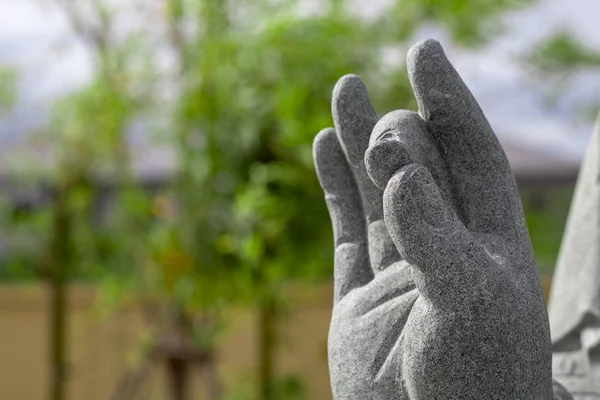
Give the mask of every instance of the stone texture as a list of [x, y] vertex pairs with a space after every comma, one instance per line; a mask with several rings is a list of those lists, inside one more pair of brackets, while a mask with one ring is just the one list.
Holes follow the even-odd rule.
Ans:
[[600, 399], [600, 157], [600, 116], [580, 171], [555, 273], [549, 304], [549, 310], [553, 347], [553, 367], [555, 376], [571, 391], [576, 400]]
[[342, 77], [334, 89], [332, 107], [335, 129], [327, 129], [318, 134], [314, 146], [315, 164], [333, 222], [335, 246], [335, 301], [328, 343], [330, 374], [334, 399], [417, 400], [487, 399], [524, 400], [570, 399], [566, 390], [552, 381], [550, 332], [542, 290], [514, 179], [502, 148], [471, 93], [447, 59], [439, 43], [431, 40], [416, 44], [408, 53], [409, 76], [419, 105], [419, 113], [397, 110], [378, 121], [361, 79], [353, 75]]

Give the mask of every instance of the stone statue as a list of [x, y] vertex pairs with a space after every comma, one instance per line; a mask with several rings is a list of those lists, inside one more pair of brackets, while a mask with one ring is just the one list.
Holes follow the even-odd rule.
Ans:
[[600, 399], [600, 157], [600, 117], [579, 174], [569, 217], [553, 282], [549, 306], [553, 351], [553, 367], [555, 375], [572, 393], [576, 400]]
[[437, 42], [430, 40], [415, 45], [408, 53], [408, 72], [419, 106], [419, 113], [398, 110], [378, 119], [370, 103], [366, 89], [359, 77], [351, 75], [341, 78], [334, 89], [332, 106], [335, 129], [323, 129], [314, 140], [314, 159], [334, 227], [335, 253], [335, 301], [328, 342], [330, 374], [334, 400], [453, 400], [527, 400], [572, 399], [566, 390], [552, 380], [550, 329], [543, 294], [514, 178], [503, 150], [478, 105]]

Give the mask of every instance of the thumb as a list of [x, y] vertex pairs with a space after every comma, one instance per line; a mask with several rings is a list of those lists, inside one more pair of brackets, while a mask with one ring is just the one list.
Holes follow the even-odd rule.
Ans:
[[478, 269], [491, 267], [492, 259], [485, 251], [482, 245], [475, 241], [443, 196], [428, 169], [415, 163], [403, 168], [390, 179], [384, 193], [384, 219], [390, 235], [404, 259], [413, 266], [413, 277], [417, 286], [424, 296], [442, 301], [448, 300], [449, 292], [455, 295], [469, 295], [468, 291], [477, 283]]

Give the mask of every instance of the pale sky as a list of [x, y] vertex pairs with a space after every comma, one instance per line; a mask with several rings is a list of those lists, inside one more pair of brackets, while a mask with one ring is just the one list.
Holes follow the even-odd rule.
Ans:
[[[449, 56], [475, 95], [503, 144], [510, 148], [517, 148], [526, 152], [538, 152], [544, 155], [571, 164], [579, 164], [592, 129], [592, 122], [581, 117], [574, 105], [590, 99], [600, 100], [600, 73], [581, 75], [565, 93], [557, 107], [549, 108], [539, 87], [528, 79], [526, 73], [514, 59], [517, 54], [531, 48], [539, 40], [560, 28], [568, 29], [588, 44], [600, 50], [600, 0], [541, 0], [534, 6], [506, 16], [508, 33], [476, 53], [454, 49], [441, 30], [431, 27], [422, 28], [415, 36], [415, 40], [432, 37], [441, 41], [445, 46]], [[25, 133], [43, 124], [47, 117], [49, 104], [53, 98], [85, 83], [90, 74], [91, 64], [82, 45], [72, 39], [64, 19], [51, 0], [0, 0], [0, 64], [16, 67], [20, 71], [18, 104], [12, 112], [0, 112], [0, 143], [6, 148], [21, 140]], [[382, 7], [386, 0], [357, 2], [357, 12], [372, 14]]]

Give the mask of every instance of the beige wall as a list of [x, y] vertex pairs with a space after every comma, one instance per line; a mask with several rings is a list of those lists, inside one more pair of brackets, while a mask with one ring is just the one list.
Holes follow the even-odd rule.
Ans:
[[[70, 353], [69, 400], [110, 400], [109, 395], [132, 362], [134, 351], [144, 332], [141, 319], [133, 310], [102, 319], [94, 310], [94, 288], [78, 286], [70, 290]], [[0, 286], [0, 400], [41, 400], [47, 398], [48, 376], [47, 360], [48, 348], [47, 334], [48, 316], [46, 292], [39, 287]], [[278, 358], [279, 371], [300, 375], [309, 391], [308, 399], [326, 400], [331, 398], [326, 358], [326, 340], [331, 311], [332, 290], [329, 283], [309, 289], [294, 290], [288, 313], [281, 327], [281, 343]], [[229, 385], [238, 386], [252, 376], [257, 358], [257, 341], [255, 319], [252, 312], [242, 310], [233, 313], [231, 326], [223, 339], [218, 355], [222, 366], [221, 374]], [[156, 364], [145, 382], [140, 399], [166, 400], [165, 377], [162, 368]], [[196, 370], [194, 376], [193, 399], [202, 399], [202, 379]], [[545, 289], [549, 289], [550, 279], [543, 279]]]
[[[108, 400], [117, 383], [132, 362], [135, 347], [144, 333], [141, 319], [133, 310], [102, 319], [94, 310], [94, 288], [78, 286], [71, 289], [69, 327], [70, 341], [69, 400]], [[48, 386], [48, 316], [46, 291], [39, 287], [0, 286], [0, 399], [29, 400], [45, 399]], [[278, 368], [281, 373], [289, 372], [301, 376], [309, 390], [308, 399], [331, 399], [326, 359], [326, 339], [331, 310], [331, 288], [328, 283], [317, 288], [297, 291], [281, 329], [282, 341], [278, 355]], [[255, 319], [252, 312], [239, 311], [234, 313], [231, 326], [224, 338], [218, 354], [222, 367], [222, 373], [228, 385], [238, 385], [252, 376], [257, 357]], [[140, 399], [159, 400], [167, 399], [163, 369], [155, 364], [145, 382]], [[202, 399], [202, 381], [198, 371], [194, 371], [193, 399]]]

